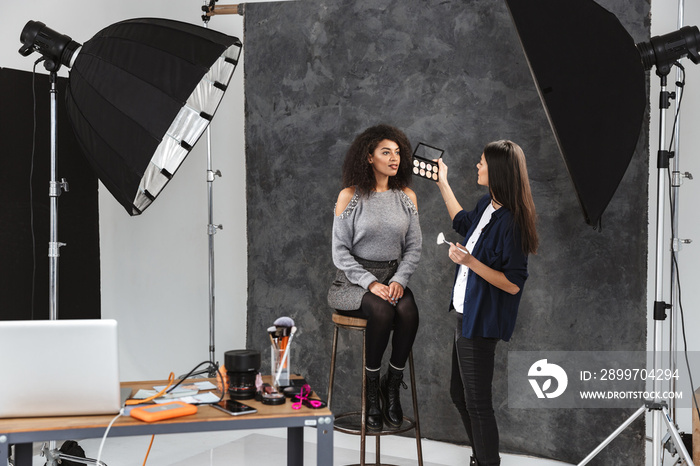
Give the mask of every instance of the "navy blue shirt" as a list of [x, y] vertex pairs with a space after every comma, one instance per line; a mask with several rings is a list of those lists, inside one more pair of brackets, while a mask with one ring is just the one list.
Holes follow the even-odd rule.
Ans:
[[[503, 272], [508, 280], [519, 287], [520, 291], [516, 294], [512, 295], [492, 285], [471, 270], [468, 275], [464, 306], [462, 336], [469, 338], [477, 337], [498, 338], [507, 341], [511, 338], [515, 324], [519, 305], [527, 275], [527, 255], [522, 251], [520, 229], [514, 223], [512, 213], [503, 206], [494, 212], [488, 224], [484, 227], [478, 240], [474, 246], [472, 254], [475, 258], [490, 268]], [[465, 238], [461, 245], [465, 245], [477, 226], [481, 217], [491, 200], [490, 195], [486, 195], [479, 200], [475, 209], [470, 212], [462, 210], [453, 218], [453, 229]], [[455, 281], [459, 270], [459, 264], [455, 273]]]

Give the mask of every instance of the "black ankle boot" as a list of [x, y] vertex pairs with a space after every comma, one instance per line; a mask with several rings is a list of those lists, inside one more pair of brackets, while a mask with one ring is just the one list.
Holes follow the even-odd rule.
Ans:
[[398, 428], [402, 425], [403, 419], [403, 413], [400, 401], [400, 396], [399, 389], [401, 385], [405, 390], [407, 386], [403, 381], [403, 371], [397, 370], [390, 366], [388, 373], [381, 378], [380, 390], [383, 406], [383, 413], [384, 419], [388, 425], [394, 428]]
[[366, 419], [365, 423], [367, 431], [374, 432], [378, 432], [383, 429], [382, 412], [380, 404], [379, 388], [380, 382], [380, 375], [379, 371], [366, 371]]

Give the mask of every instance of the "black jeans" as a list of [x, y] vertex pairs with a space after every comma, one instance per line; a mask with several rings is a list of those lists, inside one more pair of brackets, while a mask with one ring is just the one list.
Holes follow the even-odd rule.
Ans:
[[462, 319], [459, 314], [457, 330], [457, 337], [453, 347], [452, 370], [450, 393], [453, 401], [458, 410], [472, 446], [474, 456], [480, 466], [493, 466], [500, 465], [499, 446], [499, 435], [492, 402], [492, 382], [494, 370], [494, 362], [495, 350], [498, 339], [477, 337], [473, 339], [461, 337]]

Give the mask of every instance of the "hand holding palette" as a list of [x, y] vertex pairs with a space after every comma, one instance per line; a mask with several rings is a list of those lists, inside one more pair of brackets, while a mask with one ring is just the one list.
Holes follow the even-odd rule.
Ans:
[[412, 168], [413, 174], [419, 177], [436, 181], [438, 181], [438, 164], [432, 160], [434, 160], [442, 157], [444, 150], [419, 142], [414, 151], [412, 161]]

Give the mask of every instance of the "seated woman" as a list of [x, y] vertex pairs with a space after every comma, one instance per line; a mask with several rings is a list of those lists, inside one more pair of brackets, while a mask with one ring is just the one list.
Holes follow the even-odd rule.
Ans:
[[[342, 314], [366, 319], [366, 430], [373, 432], [382, 431], [384, 421], [391, 427], [401, 427], [403, 415], [398, 387], [403, 384], [403, 371], [414, 341], [419, 322], [418, 311], [412, 291], [406, 286], [420, 259], [422, 239], [415, 193], [408, 187], [411, 177], [411, 147], [406, 135], [395, 127], [379, 125], [367, 129], [354, 140], [346, 155], [343, 167], [343, 188], [336, 203], [332, 240], [332, 257], [338, 271], [328, 294], [328, 304]], [[381, 362], [393, 328], [392, 350], [388, 372], [380, 381]]]

